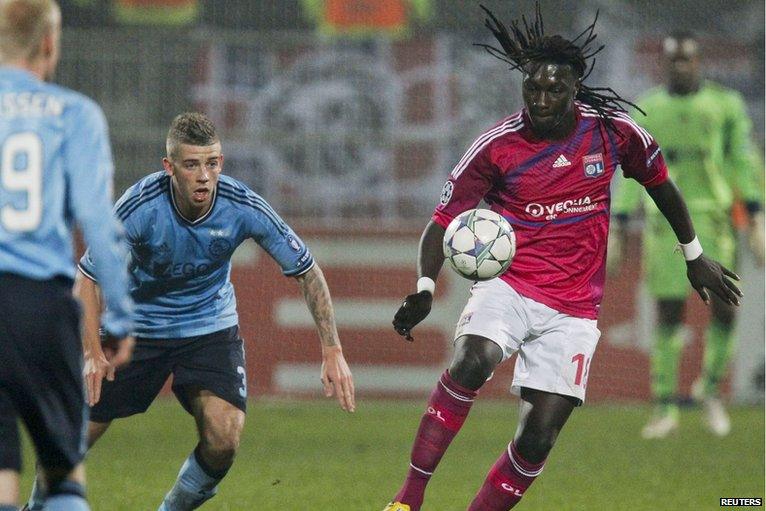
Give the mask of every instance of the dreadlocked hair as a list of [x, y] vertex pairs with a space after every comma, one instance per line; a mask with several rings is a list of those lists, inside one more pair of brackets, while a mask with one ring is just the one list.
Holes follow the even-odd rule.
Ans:
[[544, 25], [539, 1], [535, 1], [535, 20], [528, 20], [523, 14], [521, 20], [516, 19], [511, 21], [510, 29], [504, 24], [484, 5], [480, 5], [486, 14], [485, 25], [492, 33], [501, 48], [485, 44], [476, 44], [493, 56], [510, 65], [510, 69], [524, 71], [528, 65], [540, 62], [550, 62], [570, 65], [580, 80], [580, 86], [575, 98], [585, 104], [589, 105], [612, 131], [616, 129], [610, 117], [611, 112], [627, 112], [627, 105], [646, 115], [636, 104], [624, 99], [610, 87], [590, 87], [583, 83], [592, 72], [596, 61], [595, 57], [605, 46], [595, 44], [596, 37], [595, 28], [599, 14], [598, 10], [592, 23], [572, 40], [568, 40], [559, 35], [547, 36], [544, 31]]

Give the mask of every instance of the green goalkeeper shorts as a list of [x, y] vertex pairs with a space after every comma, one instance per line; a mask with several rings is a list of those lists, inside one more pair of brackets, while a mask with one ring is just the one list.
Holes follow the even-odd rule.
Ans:
[[[644, 273], [650, 294], [657, 299], [684, 299], [691, 289], [686, 274], [686, 265], [682, 253], [673, 253], [678, 242], [674, 233], [665, 219], [660, 214], [649, 218], [643, 240], [643, 253]], [[697, 213], [691, 213], [695, 230], [707, 257], [717, 261], [730, 270], [734, 271], [736, 249], [734, 232], [728, 216], [717, 213]]]

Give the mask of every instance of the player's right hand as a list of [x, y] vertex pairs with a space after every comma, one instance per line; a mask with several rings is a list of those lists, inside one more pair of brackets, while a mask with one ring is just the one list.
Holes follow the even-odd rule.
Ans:
[[118, 339], [106, 335], [99, 348], [89, 349], [84, 352], [84, 374], [86, 382], [89, 406], [93, 406], [99, 402], [101, 393], [102, 383], [104, 378], [110, 381], [114, 380], [116, 369], [130, 361], [135, 343], [134, 337], [130, 336]]
[[418, 293], [408, 295], [401, 306], [396, 313], [392, 322], [395, 330], [400, 335], [404, 336], [406, 340], [412, 342], [414, 339], [411, 334], [411, 330], [427, 316], [431, 309], [433, 299], [433, 295], [428, 291], [422, 291]]

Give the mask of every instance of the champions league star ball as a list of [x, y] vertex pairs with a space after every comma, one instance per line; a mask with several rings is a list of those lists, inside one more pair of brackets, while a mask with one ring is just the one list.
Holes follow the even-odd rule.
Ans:
[[516, 249], [515, 233], [506, 219], [491, 210], [483, 209], [472, 209], [462, 213], [449, 224], [444, 235], [443, 244], [444, 256], [456, 272], [467, 279], [478, 281], [490, 280], [503, 274], [510, 265]]

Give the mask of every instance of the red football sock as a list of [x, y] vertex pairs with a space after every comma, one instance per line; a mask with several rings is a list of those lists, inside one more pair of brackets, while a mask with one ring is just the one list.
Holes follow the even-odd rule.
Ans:
[[520, 501], [524, 493], [543, 469], [546, 460], [536, 464], [527, 462], [517, 453], [515, 445], [511, 443], [490, 470], [484, 483], [467, 511], [507, 511]]
[[429, 398], [427, 409], [420, 424], [412, 450], [410, 467], [406, 480], [394, 500], [410, 506], [413, 511], [418, 511], [422, 505], [425, 489], [429, 479], [450, 443], [465, 421], [477, 392], [460, 386], [450, 376], [446, 370]]

